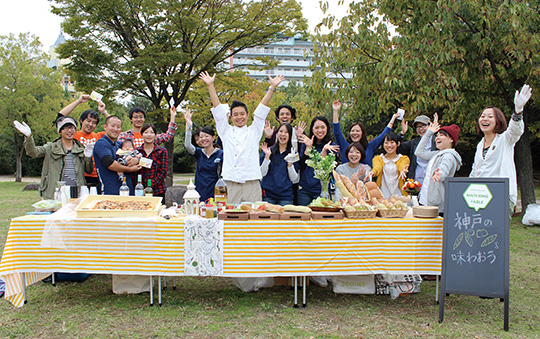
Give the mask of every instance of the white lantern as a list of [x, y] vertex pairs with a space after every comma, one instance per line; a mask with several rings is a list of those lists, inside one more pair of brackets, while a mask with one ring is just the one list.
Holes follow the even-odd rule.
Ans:
[[187, 190], [183, 197], [184, 201], [184, 212], [188, 215], [199, 215], [199, 200], [200, 196], [199, 194], [195, 189], [196, 186], [192, 183], [191, 179], [190, 182], [188, 186], [187, 185]]

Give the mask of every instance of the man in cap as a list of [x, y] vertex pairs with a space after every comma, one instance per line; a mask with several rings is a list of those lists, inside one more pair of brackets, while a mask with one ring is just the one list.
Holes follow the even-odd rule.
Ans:
[[[428, 162], [422, 159], [416, 157], [415, 152], [422, 136], [426, 133], [428, 126], [431, 122], [430, 118], [425, 115], [419, 115], [414, 120], [412, 125], [419, 137], [412, 138], [412, 139], [401, 143], [397, 151], [398, 153], [409, 156], [410, 162], [407, 177], [416, 180], [422, 185], [425, 174], [425, 170], [427, 166]], [[426, 150], [436, 151], [435, 138], [431, 138], [426, 146]], [[403, 139], [404, 135], [407, 131], [408, 127], [408, 123], [405, 122], [403, 130], [399, 134], [400, 139]], [[436, 112], [433, 119], [438, 119]]]
[[25, 122], [21, 123], [14, 121], [15, 128], [25, 135], [24, 145], [27, 155], [33, 158], [44, 158], [39, 193], [45, 199], [53, 199], [55, 190], [58, 181], [64, 181], [67, 186], [75, 187], [71, 193], [75, 192], [77, 187], [86, 184], [85, 179], [84, 172], [91, 173], [93, 169], [91, 155], [91, 151], [85, 150], [85, 148], [74, 136], [77, 129], [77, 122], [74, 118], [65, 116], [57, 119], [56, 124], [57, 131], [60, 135], [58, 138], [42, 146], [36, 146], [33, 139], [31, 129]]
[[[105, 108], [105, 104], [100, 100], [98, 103], [98, 109], [99, 113], [93, 110], [89, 109], [82, 112], [79, 118], [79, 122], [81, 123], [81, 129], [75, 133], [74, 138], [82, 143], [84, 147], [91, 150], [98, 139], [99, 139], [103, 136], [105, 132], [94, 132], [94, 131], [100, 120], [100, 112], [106, 118], [110, 116]], [[90, 99], [90, 95], [82, 94], [79, 98], [65, 107], [59, 112], [58, 117], [59, 118], [63, 116], [69, 116], [78, 105], [85, 103]], [[88, 186], [92, 186], [97, 187], [98, 194], [101, 194], [101, 186], [99, 182], [96, 170], [94, 165], [92, 173], [85, 175], [85, 179]]]

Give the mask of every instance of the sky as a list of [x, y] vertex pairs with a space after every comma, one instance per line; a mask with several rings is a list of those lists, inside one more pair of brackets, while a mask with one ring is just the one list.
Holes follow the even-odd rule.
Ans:
[[[54, 44], [60, 32], [61, 18], [50, 12], [51, 2], [47, 0], [16, 0], [12, 1], [2, 1], [2, 9], [0, 12], [0, 35], [7, 35], [11, 33], [18, 34], [22, 32], [29, 32], [39, 37], [39, 39], [43, 46], [43, 50], [47, 52], [50, 46]], [[319, 6], [319, 0], [297, 0], [302, 4], [304, 17], [308, 19], [310, 29], [313, 33], [313, 28], [322, 20], [323, 16]], [[327, 0], [329, 4], [329, 11], [338, 17], [346, 12], [348, 5], [339, 5], [339, 0]], [[343, 1], [348, 4], [350, 0]]]

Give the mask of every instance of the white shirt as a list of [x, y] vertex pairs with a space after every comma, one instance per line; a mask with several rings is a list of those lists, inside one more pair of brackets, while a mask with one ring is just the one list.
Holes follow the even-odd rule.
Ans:
[[385, 199], [387, 199], [394, 195], [402, 196], [402, 194], [399, 186], [398, 179], [399, 174], [398, 172], [396, 163], [402, 155], [398, 153], [398, 156], [391, 160], [386, 158], [384, 154], [381, 155], [384, 163], [381, 185], [381, 190]]
[[229, 125], [227, 115], [230, 111], [229, 106], [225, 104], [221, 104], [211, 110], [215, 120], [217, 132], [222, 140], [224, 156], [222, 171], [223, 179], [239, 183], [244, 183], [251, 180], [258, 180], [262, 179], [259, 163], [259, 144], [264, 128], [265, 120], [270, 110], [270, 108], [260, 103], [254, 112], [253, 123], [249, 126], [238, 127]]
[[524, 131], [524, 125], [523, 120], [517, 121], [510, 119], [507, 130], [500, 134], [496, 134], [494, 139], [486, 154], [485, 159], [482, 157], [482, 153], [484, 145], [484, 138], [478, 143], [471, 172], [469, 177], [505, 177], [509, 178], [509, 186], [510, 200], [515, 206], [517, 199], [517, 184], [516, 171], [514, 161], [514, 146], [520, 138]]

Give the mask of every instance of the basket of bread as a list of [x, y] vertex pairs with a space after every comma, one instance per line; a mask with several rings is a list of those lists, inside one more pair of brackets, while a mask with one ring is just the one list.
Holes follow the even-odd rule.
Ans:
[[356, 173], [349, 179], [346, 175], [341, 175], [334, 171], [334, 177], [336, 182], [336, 186], [339, 190], [342, 197], [339, 202], [343, 206], [343, 210], [348, 218], [352, 218], [356, 219], [363, 218], [372, 218], [378, 215], [384, 218], [389, 218], [404, 217], [408, 211], [407, 204], [410, 199], [410, 196], [393, 196], [388, 199], [384, 199], [382, 192], [375, 182], [364, 182], [358, 178]]

